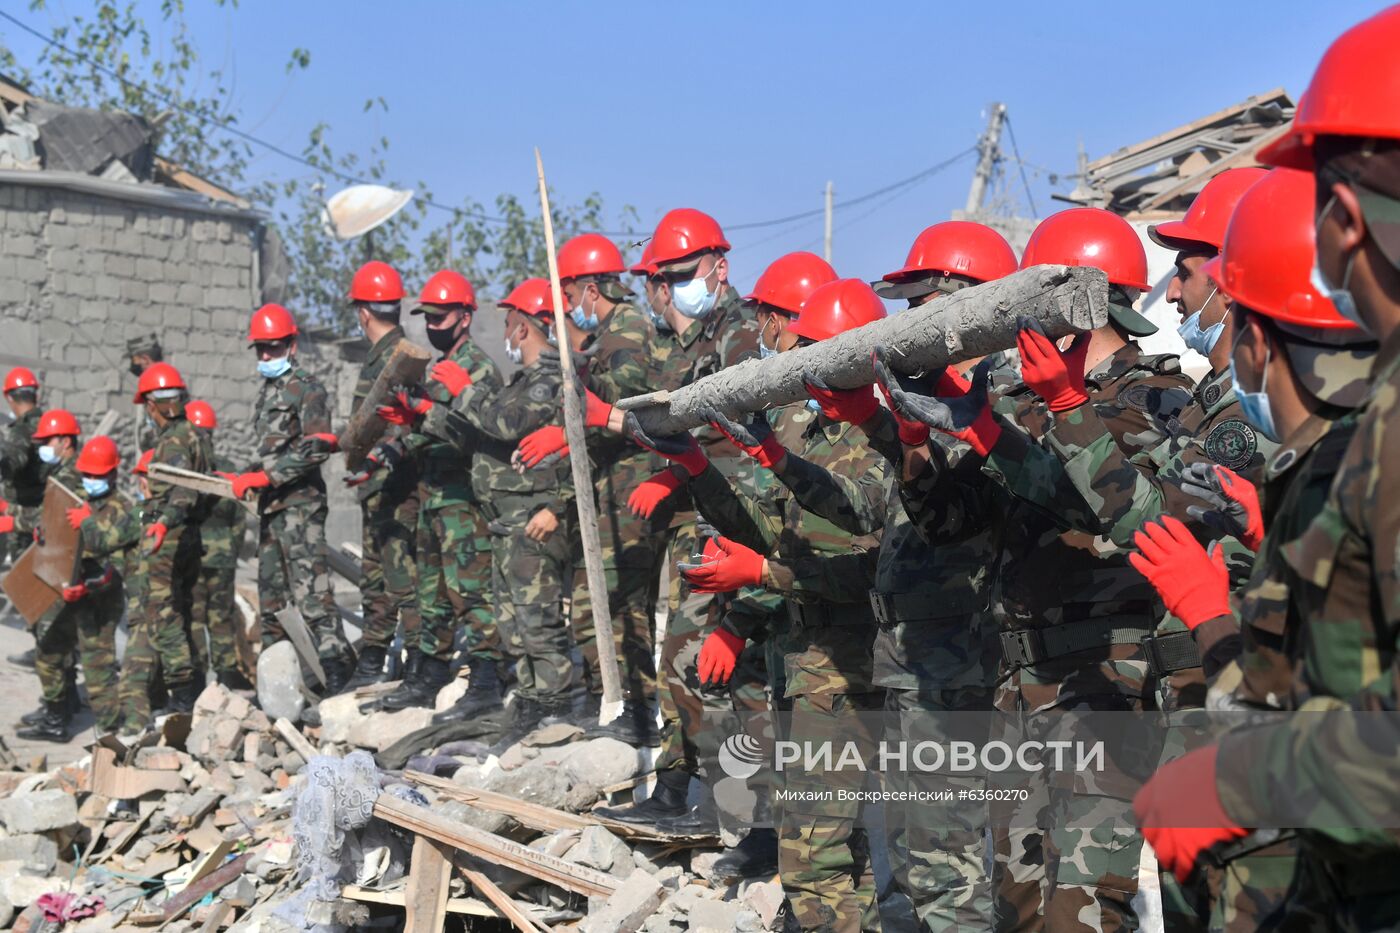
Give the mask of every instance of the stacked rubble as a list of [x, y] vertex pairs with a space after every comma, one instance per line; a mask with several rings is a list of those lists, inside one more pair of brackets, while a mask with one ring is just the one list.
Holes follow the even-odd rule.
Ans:
[[[496, 756], [479, 738], [456, 738], [413, 747], [413, 734], [431, 736], [430, 711], [377, 712], [375, 697], [392, 683], [322, 703], [320, 728], [303, 731], [286, 718], [272, 719], [249, 698], [214, 684], [202, 692], [192, 716], [173, 716], [129, 747], [111, 736], [101, 739], [82, 762], [40, 773], [0, 772], [0, 926], [18, 930], [343, 931], [358, 929], [575, 929], [585, 933], [759, 930], [781, 929], [786, 916], [781, 888], [775, 881], [725, 888], [712, 877], [718, 839], [669, 836], [591, 817], [594, 806], [619, 800], [645, 781], [647, 762], [639, 752], [611, 738], [586, 739], [568, 724], [544, 727]], [[445, 687], [439, 705], [450, 705], [461, 686]]]

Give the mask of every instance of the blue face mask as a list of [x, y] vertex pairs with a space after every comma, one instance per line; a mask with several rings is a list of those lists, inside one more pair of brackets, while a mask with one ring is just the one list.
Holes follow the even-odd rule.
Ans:
[[583, 299], [581, 296], [579, 305], [571, 309], [570, 315], [576, 326], [585, 331], [595, 330], [599, 324], [599, 320], [596, 314], [596, 301], [592, 312], [585, 312], [583, 306]]
[[37, 452], [40, 460], [46, 464], [54, 464], [59, 462], [59, 458], [53, 447], [48, 445], [43, 445], [39, 447]]
[[[1360, 316], [1354, 297], [1348, 287], [1354, 264], [1355, 252], [1348, 257], [1341, 286], [1334, 288], [1320, 269], [1318, 253], [1315, 249], [1313, 265], [1310, 275], [1310, 283], [1321, 295], [1332, 303], [1339, 315], [1370, 334], [1369, 329]], [[1320, 228], [1322, 221], [1330, 212], [1336, 201], [1335, 193], [1318, 215], [1317, 227]]]
[[[764, 326], [760, 331], [758, 338], [758, 347], [760, 359], [766, 360], [774, 357], [778, 355], [780, 351], [767, 345], [764, 336], [768, 328], [766, 322]], [[769, 321], [771, 324], [771, 316]]]
[[820, 403], [815, 399], [810, 399], [805, 403], [808, 409], [815, 413], [821, 413], [821, 408]]
[[1202, 329], [1200, 325], [1201, 314], [1219, 289], [1213, 289], [1210, 295], [1203, 304], [1201, 309], [1190, 315], [1177, 329], [1186, 346], [1207, 357], [1218, 341], [1224, 328], [1224, 318], [1209, 327]]
[[291, 370], [291, 361], [289, 355], [271, 360], [260, 360], [257, 365], [258, 372], [263, 378], [270, 379], [279, 378]]
[[1270, 346], [1266, 360], [1263, 379], [1263, 383], [1258, 391], [1248, 391], [1242, 385], [1238, 376], [1233, 351], [1230, 360], [1230, 372], [1232, 384], [1245, 418], [1262, 434], [1271, 441], [1278, 442], [1279, 440], [1272, 414], [1271, 404], [1266, 392], [1267, 386], [1267, 367], [1273, 351]]
[[82, 477], [82, 484], [85, 492], [91, 498], [97, 498], [107, 495], [110, 491], [110, 484], [108, 480], [86, 477]]
[[670, 288], [672, 296], [672, 303], [678, 312], [690, 319], [702, 319], [711, 313], [717, 301], [718, 292], [709, 292], [706, 281], [716, 267], [712, 267], [710, 271], [703, 276], [698, 276], [685, 283], [673, 283]]

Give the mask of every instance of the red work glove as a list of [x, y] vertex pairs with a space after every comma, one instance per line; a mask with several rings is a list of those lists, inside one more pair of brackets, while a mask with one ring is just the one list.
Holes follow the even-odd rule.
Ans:
[[630, 494], [628, 501], [628, 508], [635, 516], [646, 519], [651, 517], [657, 507], [683, 485], [683, 481], [674, 470], [667, 468], [644, 481]]
[[586, 389], [584, 391], [586, 405], [585, 410], [585, 426], [595, 428], [606, 428], [613, 411], [613, 406], [605, 402], [590, 390]]
[[1135, 796], [1133, 806], [1144, 836], [1153, 849], [1160, 865], [1172, 871], [1180, 882], [1185, 883], [1192, 873], [1202, 852], [1214, 845], [1243, 837], [1248, 831], [1236, 825], [1225, 812], [1216, 785], [1218, 745], [1197, 749], [1176, 760], [1161, 766]]
[[258, 470], [239, 474], [232, 479], [234, 498], [243, 499], [250, 490], [261, 489], [270, 486], [270, 480], [265, 471]]
[[773, 469], [788, 453], [775, 436], [765, 416], [756, 412], [745, 425], [735, 422], [716, 409], [711, 408], [703, 414], [712, 426], [763, 467]]
[[376, 414], [387, 422], [399, 425], [413, 425], [431, 410], [434, 404], [418, 387], [400, 387], [395, 393], [393, 403], [376, 408]]
[[15, 522], [14, 517], [7, 514], [0, 514], [0, 534], [4, 534], [12, 532], [15, 526]]
[[1187, 513], [1202, 523], [1237, 538], [1255, 553], [1259, 551], [1265, 532], [1257, 488], [1250, 482], [1228, 468], [1215, 464], [1194, 461], [1184, 470], [1180, 485], [1183, 491], [1205, 501], [1209, 506], [1188, 506]]
[[762, 578], [764, 559], [762, 554], [726, 538], [715, 539], [721, 555], [717, 560], [707, 561], [699, 565], [682, 564], [682, 575], [696, 593], [724, 593], [734, 591], [746, 586], [760, 585]]
[[151, 539], [150, 546], [148, 550], [148, 554], [155, 554], [160, 550], [168, 533], [168, 527], [162, 522], [158, 521], [147, 528], [145, 532], [145, 537]]
[[803, 373], [803, 381], [806, 391], [818, 404], [823, 415], [834, 421], [859, 425], [864, 423], [876, 414], [880, 406], [870, 387], [866, 386], [854, 389], [843, 390], [830, 387], [820, 377], [809, 371]]
[[430, 373], [431, 379], [445, 386], [451, 395], [455, 398], [467, 387], [472, 385], [472, 379], [469, 372], [452, 360], [442, 360], [435, 364]]
[[1087, 333], [1077, 336], [1069, 350], [1062, 353], [1048, 337], [1035, 319], [1022, 316], [1018, 318], [1017, 348], [1020, 354], [1022, 378], [1026, 385], [1045, 401], [1052, 412], [1060, 412], [1079, 407], [1090, 399], [1085, 384], [1085, 363], [1089, 342]]
[[339, 439], [334, 433], [321, 432], [303, 436], [303, 442], [323, 444], [329, 448], [329, 452], [333, 453], [339, 450]]
[[0, 514], [8, 514], [10, 507], [10, 503], [6, 500], [0, 499]]
[[70, 603], [77, 602], [88, 595], [88, 590], [85, 583], [80, 583], [63, 587], [61, 592], [62, 598], [65, 602]]
[[1225, 566], [1223, 550], [1213, 541], [1209, 554], [1180, 521], [1169, 515], [1163, 515], [1160, 523], [1148, 522], [1133, 538], [1140, 552], [1128, 555], [1130, 562], [1157, 590], [1168, 610], [1192, 629], [1210, 619], [1230, 614], [1228, 572]]
[[700, 683], [705, 686], [721, 686], [727, 684], [732, 677], [740, 654], [746, 642], [743, 637], [727, 629], [722, 624], [707, 636], [702, 644], [698, 658], [698, 671]]
[[531, 433], [521, 440], [517, 447], [521, 461], [527, 468], [536, 466], [550, 454], [559, 453], [567, 447], [563, 426], [548, 425]]
[[90, 504], [85, 502], [80, 505], [67, 509], [66, 514], [67, 520], [71, 528], [75, 530], [79, 529], [82, 523], [92, 514]]

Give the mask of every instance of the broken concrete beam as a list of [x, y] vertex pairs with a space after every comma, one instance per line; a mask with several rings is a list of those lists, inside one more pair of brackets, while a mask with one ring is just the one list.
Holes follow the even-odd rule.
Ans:
[[1052, 339], [1105, 325], [1107, 318], [1108, 283], [1100, 270], [1080, 267], [1035, 266], [995, 281], [984, 283], [804, 348], [795, 349], [766, 360], [748, 360], [678, 389], [624, 399], [617, 407], [633, 410], [642, 428], [653, 435], [674, 434], [704, 425], [707, 410], [714, 408], [732, 417], [807, 399], [801, 378], [809, 370], [835, 388], [855, 388], [873, 383], [872, 350], [881, 345], [892, 351], [898, 373], [940, 372], [944, 367], [1015, 346], [1017, 315], [1036, 318]]

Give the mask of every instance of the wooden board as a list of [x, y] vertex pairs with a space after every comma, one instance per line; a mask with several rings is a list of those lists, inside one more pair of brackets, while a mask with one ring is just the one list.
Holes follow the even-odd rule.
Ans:
[[231, 499], [235, 499], [251, 514], [257, 514], [257, 506], [252, 500], [238, 499], [233, 495], [233, 481], [218, 476], [196, 472], [160, 463], [152, 463], [148, 468], [148, 478], [152, 481], [160, 481], [168, 484], [190, 489], [202, 494]]
[[376, 412], [377, 407], [385, 403], [396, 385], [422, 382], [431, 356], [430, 352], [403, 338], [390, 352], [388, 360], [363, 401], [339, 437], [339, 447], [345, 454], [347, 469], [356, 470], [375, 443], [382, 437], [388, 425]]
[[276, 618], [283, 628], [302, 662], [309, 668], [323, 687], [328, 682], [309, 629], [296, 605], [289, 605], [276, 613]]
[[467, 865], [458, 865], [459, 869], [471, 884], [500, 912], [501, 916], [510, 921], [522, 933], [547, 933], [552, 929], [531, 917], [523, 906], [517, 903], [483, 873]]
[[[406, 900], [405, 889], [399, 889], [382, 891], [353, 885], [347, 885], [341, 888], [341, 897], [359, 902], [404, 907]], [[444, 907], [448, 913], [484, 917], [497, 917], [496, 913], [486, 904], [473, 898], [449, 898]]]
[[32, 626], [61, 598], [61, 593], [38, 578], [34, 572], [34, 564], [37, 557], [37, 548], [30, 546], [16, 560], [0, 582], [0, 586], [18, 613]]
[[452, 866], [453, 849], [442, 843], [420, 835], [415, 837], [409, 869], [408, 884], [405, 893], [405, 933], [439, 933], [444, 927]]
[[31, 547], [38, 549], [32, 571], [41, 581], [58, 590], [75, 582], [79, 564], [81, 536], [78, 531], [70, 526], [66, 514], [68, 510], [82, 504], [86, 500], [53, 478], [48, 478], [40, 518], [41, 540]]

